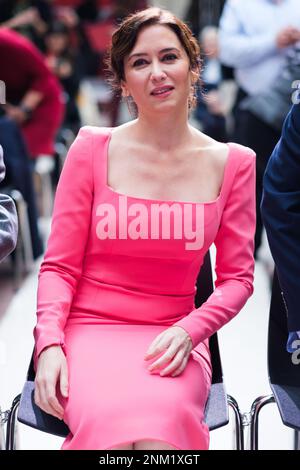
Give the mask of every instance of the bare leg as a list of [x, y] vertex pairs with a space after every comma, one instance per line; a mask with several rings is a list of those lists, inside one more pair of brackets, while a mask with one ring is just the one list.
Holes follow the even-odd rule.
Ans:
[[145, 449], [152, 450], [177, 450], [177, 448], [164, 441], [150, 440], [140, 440], [133, 443], [133, 449], [138, 450], [147, 450]]
[[130, 450], [134, 449], [133, 443], [129, 443], [127, 444], [122, 444], [106, 449], [109, 450]]

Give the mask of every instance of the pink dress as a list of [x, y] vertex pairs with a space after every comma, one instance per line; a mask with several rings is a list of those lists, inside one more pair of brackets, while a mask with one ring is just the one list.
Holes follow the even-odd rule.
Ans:
[[[68, 154], [57, 189], [50, 237], [39, 275], [37, 307], [37, 324], [35, 328], [35, 364], [39, 353], [48, 345], [61, 344], [66, 355], [69, 369], [69, 398], [62, 399], [65, 420], [71, 431], [61, 449], [107, 449], [114, 446], [143, 439], [164, 440], [178, 449], [207, 449], [209, 445], [209, 432], [204, 420], [204, 411], [211, 381], [211, 366], [207, 338], [238, 313], [253, 291], [253, 242], [255, 226], [255, 155], [251, 149], [232, 143], [228, 143], [228, 154], [221, 191], [216, 200], [202, 203], [192, 203], [154, 200], [122, 195], [107, 185], [107, 156], [112, 129], [86, 126], [81, 129]], [[149, 372], [143, 355], [157, 335], [173, 325], [180, 326], [190, 334], [194, 346], [183, 373], [175, 377]], [[194, 303], [196, 279], [205, 254], [214, 241], [217, 249], [216, 272], [216, 289], [205, 304], [196, 310]], [[158, 223], [169, 218], [169, 224]], [[158, 207], [163, 217], [157, 218]]]

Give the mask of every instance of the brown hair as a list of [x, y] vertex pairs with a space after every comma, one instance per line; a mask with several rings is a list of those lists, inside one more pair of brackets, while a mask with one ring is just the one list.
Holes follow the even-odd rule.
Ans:
[[[199, 77], [201, 65], [200, 56], [200, 48], [198, 42], [187, 25], [168, 10], [155, 7], [151, 7], [129, 15], [123, 20], [112, 36], [112, 43], [105, 61], [108, 73], [107, 78], [113, 89], [120, 94], [121, 90], [121, 80], [125, 80], [124, 65], [124, 60], [126, 56], [130, 54], [136, 43], [138, 35], [144, 27], [155, 25], [164, 25], [168, 27], [175, 33], [186, 52], [190, 61], [190, 69], [196, 72]], [[190, 93], [189, 104], [190, 109], [194, 108], [197, 102], [197, 85], [198, 87], [201, 79], [198, 79]], [[137, 110], [135, 105], [135, 112]]]

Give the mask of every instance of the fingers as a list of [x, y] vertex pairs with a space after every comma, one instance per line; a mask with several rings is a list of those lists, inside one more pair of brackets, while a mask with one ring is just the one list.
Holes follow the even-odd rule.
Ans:
[[63, 397], [68, 397], [68, 370], [66, 360], [65, 362], [61, 367], [60, 380], [60, 390]]
[[185, 356], [180, 366], [171, 374], [173, 378], [174, 377], [180, 375], [184, 370], [187, 364], [189, 358], [189, 354]]
[[[178, 346], [173, 346], [173, 348], [169, 348], [167, 352], [156, 361], [149, 366], [148, 369], [151, 372], [159, 368], [168, 363], [167, 367], [161, 370], [160, 375], [163, 376], [171, 373], [178, 370], [185, 360], [184, 366], [182, 370], [185, 368], [186, 363], [189, 356], [189, 349], [186, 345], [179, 348], [178, 350]], [[172, 362], [170, 363], [170, 359]]]
[[184, 360], [188, 358], [186, 354], [187, 352], [186, 348], [181, 348], [178, 352], [174, 358], [174, 359], [166, 368], [161, 371], [160, 375], [164, 376], [165, 375], [170, 374], [173, 376], [174, 371], [178, 370], [183, 364]]
[[[174, 340], [178, 343], [177, 345], [177, 349], [182, 345], [183, 341], [185, 342], [188, 336], [185, 330], [180, 327], [174, 326], [170, 328], [161, 332], [154, 340], [149, 347], [147, 352], [144, 357], [145, 360], [151, 359], [158, 354], [164, 351]], [[178, 338], [178, 329], [181, 332]]]
[[50, 379], [48, 378], [43, 378], [41, 379], [37, 378], [35, 384], [35, 403], [43, 410], [47, 413], [52, 415], [58, 418], [58, 419], [62, 419], [64, 411], [57, 399], [55, 391], [56, 383], [57, 380], [54, 377]]
[[151, 372], [168, 364], [160, 373], [161, 376], [176, 372], [176, 376], [183, 371], [186, 365], [190, 353], [193, 347], [191, 338], [187, 332], [183, 329], [181, 327], [173, 326], [156, 337], [150, 346], [144, 358], [146, 360], [150, 359], [162, 352], [165, 352], [147, 368]]
[[155, 356], [159, 353], [162, 352], [166, 345], [165, 343], [159, 344], [165, 333], [165, 331], [163, 331], [163, 332], [159, 334], [151, 344], [146, 353], [144, 357], [146, 360], [150, 359]]
[[148, 368], [149, 371], [154, 371], [152, 370], [157, 369], [161, 366], [167, 363], [171, 360], [172, 360], [178, 350], [178, 346], [176, 346], [173, 344], [160, 358], [151, 364]]
[[54, 415], [60, 419], [64, 418], [63, 417], [64, 410], [63, 408], [60, 404], [56, 396], [55, 389], [55, 388], [52, 384], [48, 384], [47, 390], [47, 394], [46, 398], [52, 413], [52, 411], [56, 414]]

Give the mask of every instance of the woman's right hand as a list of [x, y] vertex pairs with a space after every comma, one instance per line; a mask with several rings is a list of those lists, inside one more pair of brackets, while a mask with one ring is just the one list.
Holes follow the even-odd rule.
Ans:
[[38, 358], [37, 369], [35, 381], [35, 388], [34, 399], [36, 404], [47, 413], [52, 415], [60, 419], [63, 419], [64, 410], [57, 398], [56, 393], [56, 386], [59, 380], [60, 391], [63, 397], [68, 397], [68, 371], [66, 358], [60, 345], [53, 345], [44, 349], [40, 354]]

